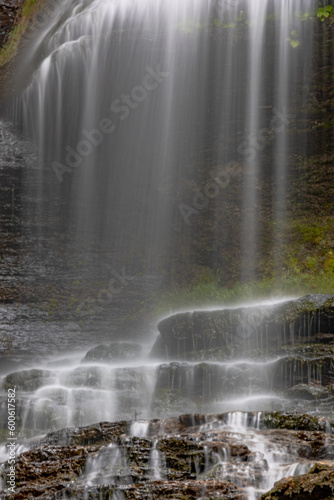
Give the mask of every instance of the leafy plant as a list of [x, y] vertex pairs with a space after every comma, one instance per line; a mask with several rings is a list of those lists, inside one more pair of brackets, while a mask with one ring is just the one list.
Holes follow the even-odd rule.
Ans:
[[305, 12], [302, 16], [301, 20], [304, 21], [306, 21], [314, 18], [314, 13], [312, 12]]
[[44, 5], [46, 0], [25, 0], [23, 5], [21, 14], [16, 25], [10, 34], [7, 41], [4, 46], [0, 50], [0, 68], [12, 60], [16, 53], [22, 36], [29, 23], [33, 17], [38, 11]]
[[326, 5], [328, 6], [320, 7], [319, 7], [317, 12], [317, 16], [323, 23], [324, 21], [324, 20], [330, 16], [333, 10], [333, 7], [330, 5]]
[[287, 41], [289, 41], [292, 48], [296, 48], [300, 45], [300, 41], [298, 39], [298, 35], [296, 30], [292, 30], [290, 35], [292, 36], [288, 38]]

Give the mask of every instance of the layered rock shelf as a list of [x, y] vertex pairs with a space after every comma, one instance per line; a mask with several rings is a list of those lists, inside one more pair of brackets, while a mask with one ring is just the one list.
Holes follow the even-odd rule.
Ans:
[[[218, 415], [185, 415], [169, 419], [110, 423], [106, 422], [82, 428], [69, 428], [49, 434], [41, 440], [27, 444], [31, 449], [18, 456], [17, 471], [17, 487], [14, 495], [2, 492], [2, 500], [37, 498], [52, 500], [75, 498], [79, 500], [106, 499], [189, 499], [193, 498], [243, 500], [251, 498], [275, 499], [283, 498], [287, 491], [304, 492], [302, 498], [328, 498], [328, 491], [334, 493], [334, 438], [332, 432], [332, 422], [306, 415], [232, 412]], [[1, 469], [3, 484], [10, 466], [6, 462]], [[281, 480], [269, 494], [263, 491], [273, 486], [275, 480]], [[308, 490], [308, 485], [316, 476], [316, 484]], [[317, 496], [312, 496], [312, 491], [317, 491]]]
[[[334, 296], [317, 295], [273, 305], [178, 314], [159, 322], [160, 332], [153, 347], [122, 342], [97, 346], [71, 360], [67, 358], [47, 361], [43, 364], [2, 375], [2, 404], [5, 409], [8, 388], [15, 387], [17, 396], [16, 421], [21, 440], [17, 465], [17, 487], [14, 499], [39, 498], [51, 500], [75, 498], [85, 500], [162, 498], [179, 499], [194, 498], [257, 499], [304, 498], [328, 498], [333, 488], [334, 462], [333, 414], [334, 352]], [[11, 498], [5, 488], [7, 451], [5, 442], [1, 448], [3, 500]], [[56, 431], [41, 439], [51, 428]]]

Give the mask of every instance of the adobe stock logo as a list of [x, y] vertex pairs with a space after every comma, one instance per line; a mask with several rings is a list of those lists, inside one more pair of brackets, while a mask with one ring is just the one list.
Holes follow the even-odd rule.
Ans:
[[[178, 208], [183, 219], [187, 225], [192, 225], [191, 216], [200, 214], [198, 213], [208, 206], [210, 201], [218, 196], [221, 190], [227, 188], [233, 178], [241, 177], [242, 172], [242, 168], [240, 163], [236, 161], [231, 161], [225, 166], [209, 173], [211, 179], [203, 186], [202, 193], [197, 187], [192, 190], [194, 194], [191, 207], [184, 203], [179, 203]], [[273, 114], [268, 127], [260, 129], [256, 134], [252, 134], [239, 144], [237, 150], [239, 154], [245, 157], [245, 162], [251, 162], [255, 160], [260, 151], [261, 152], [273, 142], [278, 134], [280, 134], [293, 123], [292, 121], [297, 115], [289, 114], [286, 108], [281, 111], [273, 107]]]
[[[70, 173], [82, 164], [83, 160], [93, 153], [94, 150], [102, 144], [106, 137], [111, 135], [116, 129], [116, 125], [113, 120], [108, 117], [103, 117], [94, 129], [88, 130], [85, 129], [81, 131], [82, 138], [75, 147], [67, 145], [65, 149], [66, 150], [65, 165], [54, 160], [52, 167], [59, 182], [63, 182], [63, 177], [65, 173]], [[169, 75], [169, 73], [161, 71], [159, 63], [154, 70], [150, 65], [145, 68], [147, 72], [142, 81], [141, 85], [135, 86], [129, 94], [122, 94], [119, 98], [112, 101], [110, 108], [111, 112], [118, 116], [120, 122], [125, 121], [130, 116], [132, 111], [139, 107], [149, 96], [155, 90], [160, 86]]]
[[238, 177], [241, 173], [240, 163], [230, 161], [226, 166], [212, 170], [209, 174], [211, 180], [207, 181], [201, 192], [197, 187], [192, 190], [194, 194], [191, 206], [181, 202], [178, 207], [183, 219], [187, 225], [191, 225], [191, 216], [200, 214], [200, 211], [207, 207], [212, 199], [216, 198], [220, 193], [220, 191], [226, 189], [234, 177]]
[[88, 307], [102, 306], [109, 304], [113, 300], [114, 296], [120, 294], [124, 288], [128, 286], [132, 281], [136, 279], [135, 276], [128, 275], [126, 272], [125, 267], [122, 268], [120, 272], [113, 268], [107, 264], [104, 266], [110, 271], [111, 277], [108, 283], [107, 287], [99, 291], [97, 297], [92, 296], [87, 298], [82, 302], [81, 302], [77, 308], [77, 312], [80, 312]]

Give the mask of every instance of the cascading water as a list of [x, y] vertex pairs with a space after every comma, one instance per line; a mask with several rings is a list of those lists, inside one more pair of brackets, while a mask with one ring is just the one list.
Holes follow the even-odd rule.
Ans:
[[[167, 327], [176, 334], [179, 325], [183, 342], [169, 351], [168, 359], [158, 358], [159, 347], [164, 352], [158, 337], [153, 348], [120, 342], [96, 347], [72, 360], [51, 360], [47, 363], [2, 375], [2, 410], [7, 404], [7, 391], [11, 386], [17, 388], [16, 417], [19, 426], [21, 442], [17, 450], [17, 456], [33, 447], [42, 433], [71, 426], [69, 432], [79, 439], [81, 426], [92, 425], [92, 438], [98, 427], [98, 434], [104, 425], [96, 422], [121, 421], [122, 431], [113, 437], [111, 445], [102, 448], [85, 461], [85, 472], [81, 474], [76, 486], [122, 488], [135, 484], [135, 472], [129, 462], [138, 456], [132, 449], [141, 449], [143, 464], [141, 477], [148, 481], [169, 481], [169, 438], [172, 451], [178, 450], [186, 426], [193, 427], [191, 441], [199, 447], [186, 468], [189, 474], [199, 482], [215, 478], [232, 483], [247, 490], [249, 500], [253, 499], [271, 488], [274, 482], [286, 476], [306, 474], [312, 465], [309, 452], [304, 456], [303, 433], [280, 434], [280, 427], [286, 416], [280, 412], [305, 411], [321, 418], [289, 416], [287, 429], [291, 429], [289, 418], [303, 429], [306, 424], [321, 430], [321, 456], [333, 457], [333, 442], [331, 422], [323, 417], [332, 415], [330, 389], [322, 384], [332, 384], [332, 357], [319, 355], [322, 344], [315, 345], [315, 358], [306, 354], [325, 332], [333, 329], [331, 308], [328, 317], [312, 308], [306, 328], [305, 314], [299, 312], [287, 335], [282, 339], [287, 311], [291, 315], [293, 305], [300, 312], [301, 305], [309, 302], [310, 297], [299, 300], [267, 305], [180, 314], [162, 320], [159, 324], [160, 334], [165, 335]], [[184, 334], [189, 331], [186, 321], [197, 325], [194, 332], [199, 333], [200, 323], [208, 329], [212, 317], [215, 317], [214, 330], [195, 337], [190, 334], [191, 341], [188, 345]], [[230, 339], [221, 352], [215, 332]], [[253, 328], [251, 342], [243, 337], [247, 325]], [[5, 445], [0, 448], [2, 460], [8, 456], [9, 451]], [[326, 301], [327, 296], [318, 296], [318, 307]], [[181, 428], [176, 423], [179, 414], [192, 412], [180, 418]], [[188, 346], [195, 359], [189, 358]], [[209, 359], [213, 355], [218, 355], [218, 359]], [[206, 417], [200, 413], [216, 415]], [[174, 436], [168, 436], [172, 428]]]
[[159, 442], [155, 441], [152, 448], [150, 458], [150, 465], [152, 472], [152, 476], [154, 480], [161, 480], [166, 477], [165, 470], [166, 466], [167, 465], [162, 462], [164, 462], [163, 458], [160, 453], [158, 447], [158, 443]]
[[[249, 500], [256, 499], [263, 493], [269, 490], [275, 482], [287, 476], [293, 476], [306, 473], [311, 467], [312, 463], [306, 461], [291, 463], [294, 459], [288, 449], [269, 440], [259, 432], [262, 416], [261, 412], [254, 415], [250, 415], [240, 412], [232, 412], [228, 414], [227, 423], [217, 422], [212, 422], [202, 425], [200, 429], [206, 432], [213, 430], [216, 432], [220, 430], [231, 432], [234, 437], [248, 447], [254, 454], [252, 458], [252, 466], [241, 461], [235, 463], [231, 463], [229, 450], [223, 449], [218, 457], [219, 461], [215, 468], [215, 475], [219, 470], [219, 475], [225, 479], [242, 486], [246, 486]], [[212, 474], [209, 467], [206, 473]]]
[[[85, 471], [86, 480], [88, 485], [97, 484], [115, 483], [126, 484], [131, 484], [132, 481], [127, 461], [126, 455], [123, 449], [116, 444], [113, 444], [100, 450], [97, 456], [87, 461]], [[107, 467], [108, 469], [108, 478], [105, 474], [101, 476], [101, 470]]]
[[[262, 229], [259, 213], [263, 198], [259, 181], [267, 175], [275, 176], [279, 186], [274, 203], [275, 218], [280, 229], [284, 217], [286, 156], [289, 150], [289, 126], [298, 127], [287, 110], [303, 101], [305, 89], [300, 86], [296, 72], [307, 82], [312, 68], [311, 47], [313, 42], [312, 27], [303, 21], [303, 14], [316, 10], [317, 0], [242, 0], [234, 2], [176, 0], [168, 3], [161, 1], [96, 0], [60, 4], [49, 22], [29, 46], [19, 69], [26, 86], [12, 107], [11, 114], [38, 147], [40, 161], [33, 192], [37, 203], [35, 220], [42, 252], [47, 252], [47, 239], [61, 234], [62, 252], [89, 252], [98, 245], [112, 256], [111, 262], [131, 263], [135, 269], [166, 269], [173, 221], [177, 220], [196, 231], [196, 216], [210, 204], [220, 212], [218, 198], [227, 196], [227, 187], [233, 178], [242, 179], [242, 223], [240, 229], [240, 256], [243, 279], [255, 277]], [[216, 212], [212, 236], [221, 247], [229, 241], [229, 219], [222, 220]], [[305, 152], [305, 144], [301, 138], [294, 148]], [[206, 166], [200, 172], [196, 166], [200, 158]], [[181, 186], [186, 184], [192, 185], [190, 193]], [[282, 232], [277, 230], [277, 238], [282, 238]], [[274, 253], [278, 267], [280, 258]]]

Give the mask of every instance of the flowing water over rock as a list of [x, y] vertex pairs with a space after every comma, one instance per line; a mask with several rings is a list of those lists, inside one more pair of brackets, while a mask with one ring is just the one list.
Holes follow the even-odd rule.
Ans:
[[[94, 422], [134, 420], [130, 423], [117, 423], [110, 429], [119, 429], [121, 433], [102, 441], [98, 450], [72, 451], [81, 461], [70, 486], [63, 483], [64, 491], [61, 498], [71, 498], [74, 493], [80, 498], [92, 498], [99, 493], [104, 499], [112, 492], [130, 499], [136, 482], [158, 482], [162, 490], [153, 494], [167, 498], [168, 487], [173, 492], [182, 490], [186, 478], [194, 482], [192, 487], [205, 491], [208, 486], [220, 489], [237, 488], [231, 498], [257, 498], [286, 476], [307, 474], [317, 459], [333, 460], [332, 409], [334, 310], [332, 296], [311, 296], [274, 305], [181, 314], [165, 319], [159, 324], [160, 334], [153, 346], [121, 342], [92, 348], [86, 353], [71, 359], [60, 359], [5, 375], [1, 378], [3, 411], [7, 403], [7, 388], [16, 387], [17, 421], [21, 444], [16, 451], [23, 457], [47, 443], [60, 446], [85, 444], [83, 433], [93, 445], [103, 435]], [[53, 429], [73, 427], [95, 424], [83, 431], [61, 431], [41, 441], [39, 436]], [[233, 335], [233, 329], [245, 331], [245, 317], [252, 320], [252, 339]], [[163, 347], [164, 342], [169, 346], [176, 346], [176, 360], [156, 359], [160, 349], [162, 359], [172, 353]], [[230, 411], [218, 417], [205, 417], [198, 414]], [[9, 451], [4, 443], [1, 449], [1, 459], [5, 460]], [[186, 412], [193, 414], [181, 418], [165, 419]], [[187, 425], [194, 429], [184, 442]], [[144, 498], [147, 486], [143, 485], [139, 498]], [[289, 334], [281, 336], [289, 320]], [[299, 415], [295, 412], [307, 412], [316, 416]], [[133, 464], [139, 461], [140, 473]], [[43, 487], [52, 490], [53, 486], [48, 483]], [[284, 415], [289, 410], [295, 414]], [[174, 341], [182, 338], [182, 344]]]
[[[62, 498], [95, 499], [122, 498], [126, 499], [145, 498], [210, 498], [227, 498], [237, 500], [251, 500], [272, 487], [275, 481], [287, 476], [305, 475], [318, 461], [317, 468], [329, 472], [334, 470], [334, 439], [332, 434], [325, 434], [325, 419], [287, 414], [281, 416], [281, 422], [276, 421], [278, 414], [259, 412], [246, 413], [234, 412], [217, 415], [183, 415], [177, 418], [136, 422], [103, 423], [83, 428], [63, 429], [31, 444], [31, 450], [19, 456], [19, 476], [26, 478], [19, 486], [16, 498], [26, 498], [30, 492], [34, 498], [42, 487], [46, 499]], [[145, 435], [133, 436], [134, 428], [137, 432], [145, 430]], [[1, 472], [2, 479], [7, 469], [4, 465]], [[296, 430], [290, 430], [292, 425]]]
[[[232, 410], [296, 410], [326, 416], [331, 416], [333, 402], [332, 385], [334, 381], [333, 358], [333, 296], [310, 296], [303, 299], [275, 305], [177, 315], [162, 321], [159, 326], [161, 332], [153, 347], [121, 342], [96, 347], [85, 353], [71, 358], [53, 360], [2, 376], [3, 404], [5, 406], [7, 389], [16, 386], [17, 396], [17, 421], [23, 436], [37, 435], [53, 428], [88, 425], [100, 421], [112, 421], [135, 418], [158, 418], [177, 415], [186, 411], [193, 413], [214, 413]], [[253, 323], [253, 336], [245, 339], [233, 334], [233, 328], [242, 331], [246, 315], [250, 321], [257, 317], [257, 324]], [[162, 344], [178, 346], [175, 338], [182, 339], [184, 358], [178, 347], [174, 354], [178, 359], [163, 359], [166, 350]], [[148, 431], [148, 423], [134, 422], [130, 432], [133, 437], [145, 438]], [[301, 330], [297, 339], [293, 329], [303, 325], [307, 314], [309, 328]], [[289, 335], [282, 336], [288, 319], [290, 326]], [[161, 349], [161, 358], [156, 357]]]

